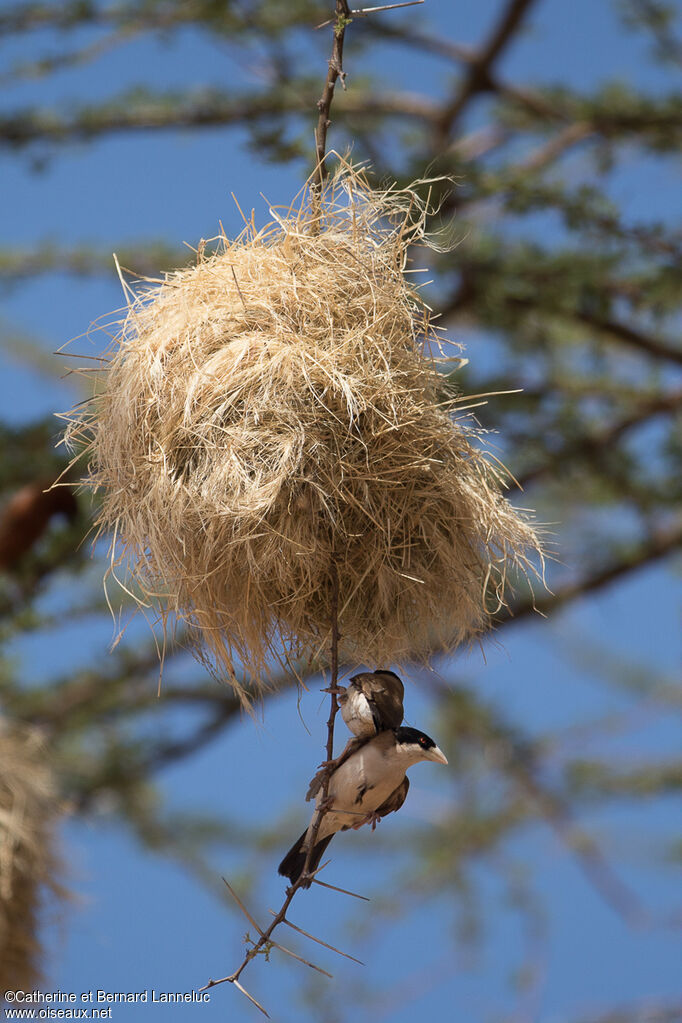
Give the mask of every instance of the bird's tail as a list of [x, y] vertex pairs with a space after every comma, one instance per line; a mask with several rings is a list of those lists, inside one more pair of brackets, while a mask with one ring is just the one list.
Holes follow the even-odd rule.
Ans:
[[[307, 834], [307, 829], [288, 852], [278, 867], [278, 873], [283, 876], [288, 877], [293, 885], [298, 881], [304, 869], [307, 853], [305, 846], [305, 841]], [[311, 872], [316, 870], [327, 847], [333, 836], [333, 833], [317, 842], [312, 851], [309, 866]]]

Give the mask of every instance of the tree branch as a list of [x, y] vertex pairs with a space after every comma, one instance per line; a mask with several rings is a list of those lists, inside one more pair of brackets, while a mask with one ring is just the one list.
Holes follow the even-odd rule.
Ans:
[[675, 413], [682, 405], [682, 390], [677, 390], [673, 392], [661, 395], [642, 403], [629, 414], [614, 422], [598, 433], [584, 435], [565, 445], [561, 449], [551, 453], [551, 457], [534, 468], [529, 469], [518, 477], [518, 482], [523, 489], [540, 479], [555, 472], [559, 466], [565, 467], [567, 463], [583, 458], [589, 458], [600, 452], [611, 448], [624, 434], [657, 416]]
[[214, 713], [190, 735], [178, 740], [159, 744], [140, 758], [133, 755], [126, 756], [110, 774], [106, 759], [100, 773], [84, 781], [73, 795], [73, 805], [77, 812], [82, 813], [88, 810], [97, 796], [107, 790], [123, 790], [169, 765], [207, 748], [209, 742], [215, 740], [234, 719], [238, 717], [241, 710], [240, 702], [231, 696], [214, 708]]
[[[319, 972], [326, 973], [314, 964], [301, 958], [272, 939], [273, 932], [281, 923], [289, 923], [285, 915], [298, 890], [309, 888], [315, 876], [309, 873], [310, 861], [322, 820], [329, 808], [329, 785], [333, 767], [334, 726], [338, 705], [337, 697], [338, 673], [338, 650], [339, 638], [338, 621], [339, 587], [336, 563], [332, 560], [331, 571], [331, 642], [330, 657], [331, 679], [329, 689], [330, 695], [330, 713], [327, 725], [326, 760], [327, 769], [322, 782], [322, 790], [317, 806], [309, 839], [305, 863], [302, 872], [297, 881], [287, 888], [284, 902], [266, 929], [262, 930], [248, 912], [226, 880], [225, 883], [242, 910], [259, 934], [258, 939], [247, 952], [241, 964], [233, 973], [217, 980], [211, 979], [201, 990], [206, 990], [223, 983], [232, 983], [267, 1016], [269, 1015], [262, 1005], [239, 983], [239, 978], [250, 961], [261, 952], [267, 952], [271, 945], [290, 955]], [[313, 940], [319, 941], [311, 935], [305, 935]]]
[[636, 570], [649, 565], [682, 548], [682, 523], [671, 527], [658, 529], [632, 550], [576, 580], [563, 586], [541, 598], [529, 597], [511, 606], [508, 612], [498, 616], [497, 624], [508, 626], [536, 614], [548, 615], [575, 599], [603, 589]]
[[635, 329], [624, 323], [581, 310], [576, 310], [571, 313], [574, 318], [604, 334], [617, 339], [632, 348], [644, 352], [657, 359], [676, 363], [682, 366], [682, 348], [676, 349], [641, 331]]
[[[313, 102], [305, 83], [294, 91], [283, 86], [275, 92], [235, 96], [211, 89], [194, 96], [184, 94], [140, 95], [139, 91], [122, 95], [100, 106], [82, 107], [73, 113], [33, 108], [24, 109], [0, 116], [0, 145], [18, 148], [37, 142], [62, 144], [125, 132], [146, 131], [222, 126], [238, 124], [253, 125], [282, 114], [305, 114]], [[369, 96], [357, 93], [344, 104], [343, 117], [352, 116], [375, 120], [385, 117], [397, 116], [424, 122], [434, 122], [438, 114], [438, 105], [428, 97], [417, 94], [394, 92]]]
[[438, 121], [438, 131], [442, 139], [449, 137], [456, 122], [472, 97], [479, 93], [492, 90], [491, 70], [495, 62], [514, 35], [535, 0], [508, 0], [500, 18], [479, 53], [470, 63], [463, 80], [453, 98], [444, 108]]
[[177, 267], [192, 262], [193, 256], [186, 248], [160, 241], [146, 241], [138, 245], [133, 242], [122, 242], [105, 249], [85, 244], [71, 247], [57, 246], [49, 241], [38, 243], [31, 249], [20, 249], [0, 248], [0, 280], [11, 284], [34, 280], [39, 274], [60, 273], [84, 277], [108, 276], [113, 277], [115, 271], [110, 249], [116, 252], [121, 266], [129, 269], [133, 273], [144, 276], [157, 276], [161, 267]]
[[[480, 62], [482, 53], [480, 50], [412, 28], [383, 26], [379, 29], [369, 25], [367, 30], [398, 43], [441, 57], [447, 60], [472, 66]], [[489, 67], [487, 74], [487, 86], [485, 91], [491, 91], [502, 97], [510, 100], [539, 116], [564, 119], [564, 116], [537, 91], [521, 86], [517, 86], [501, 78]]]
[[[541, 309], [535, 299], [510, 294], [506, 296], [505, 300], [511, 309], [541, 312], [546, 315], [584, 324], [611, 339], [622, 343], [657, 360], [682, 365], [682, 349], [674, 346], [620, 321], [578, 308], [561, 308], [560, 304], [549, 310]], [[449, 301], [445, 303], [439, 313], [444, 317], [460, 311], [471, 305], [482, 291], [483, 287], [475, 278], [478, 267], [469, 267], [465, 265], [461, 268], [462, 280], [457, 291]]]
[[330, 711], [327, 723], [326, 768], [322, 779], [321, 792], [308, 846], [307, 854], [303, 870], [303, 876], [307, 877], [312, 854], [323, 818], [328, 808], [329, 785], [333, 768], [334, 724], [338, 708], [338, 645], [339, 641], [338, 620], [339, 585], [336, 564], [332, 562], [332, 591], [331, 650]]
[[[682, 365], [682, 348], [675, 347], [617, 320], [578, 308], [563, 310], [557, 307], [555, 314], [563, 319], [576, 321], [594, 329], [599, 333], [619, 342], [639, 352], [643, 352], [655, 359]], [[534, 301], [511, 295], [508, 300], [511, 306], [533, 310], [538, 307]]]
[[313, 186], [318, 193], [328, 173], [325, 162], [327, 130], [331, 122], [329, 118], [336, 83], [339, 77], [345, 90], [345, 73], [343, 69], [343, 48], [346, 25], [350, 23], [350, 12], [347, 0], [336, 0], [336, 14], [334, 26], [332, 51], [328, 66], [327, 76], [321, 97], [318, 101], [318, 120], [315, 132], [316, 152], [316, 162], [313, 179]]

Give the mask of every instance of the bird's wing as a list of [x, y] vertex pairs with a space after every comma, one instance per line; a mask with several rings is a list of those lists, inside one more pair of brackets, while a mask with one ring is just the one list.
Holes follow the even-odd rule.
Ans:
[[409, 780], [406, 774], [402, 782], [384, 802], [375, 811], [377, 815], [383, 818], [391, 812], [395, 812], [401, 808], [405, 801], [409, 788]]
[[369, 695], [367, 700], [375, 729], [378, 734], [381, 731], [385, 728], [384, 720], [380, 705], [378, 703], [374, 695]]
[[[381, 729], [387, 729], [396, 728], [401, 725], [403, 718], [403, 704], [397, 693], [391, 691], [383, 688], [377, 689], [374, 694], [372, 706], [373, 716], [377, 715], [382, 722]], [[377, 725], [377, 730], [380, 730], [379, 725]]]
[[402, 701], [398, 693], [380, 684], [375, 684], [371, 702], [373, 716], [377, 725], [377, 731], [400, 727], [404, 714]]
[[403, 712], [402, 699], [398, 690], [393, 688], [386, 680], [376, 673], [362, 673], [353, 677], [351, 681], [358, 691], [365, 697], [376, 733], [399, 726], [403, 719]]

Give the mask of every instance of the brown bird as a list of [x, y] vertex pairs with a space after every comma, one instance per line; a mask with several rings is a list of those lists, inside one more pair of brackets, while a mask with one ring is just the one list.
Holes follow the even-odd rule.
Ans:
[[372, 672], [363, 672], [351, 677], [349, 687], [338, 687], [341, 691], [338, 700], [343, 719], [350, 731], [358, 738], [368, 738], [385, 730], [398, 728], [402, 724], [404, 713], [403, 707], [404, 687], [398, 675], [388, 669], [379, 669]]

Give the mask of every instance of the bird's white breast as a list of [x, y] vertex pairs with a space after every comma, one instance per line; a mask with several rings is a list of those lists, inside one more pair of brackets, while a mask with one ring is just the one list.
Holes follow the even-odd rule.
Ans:
[[335, 771], [330, 780], [329, 795], [333, 802], [332, 808], [324, 815], [317, 838], [323, 838], [345, 827], [351, 827], [361, 821], [364, 816], [380, 807], [402, 782], [405, 774], [405, 765], [388, 757], [385, 743], [374, 740], [363, 746]]
[[358, 737], [367, 737], [375, 734], [376, 729], [370, 706], [366, 696], [352, 687], [349, 687], [345, 700], [341, 706], [342, 717], [350, 731]]

